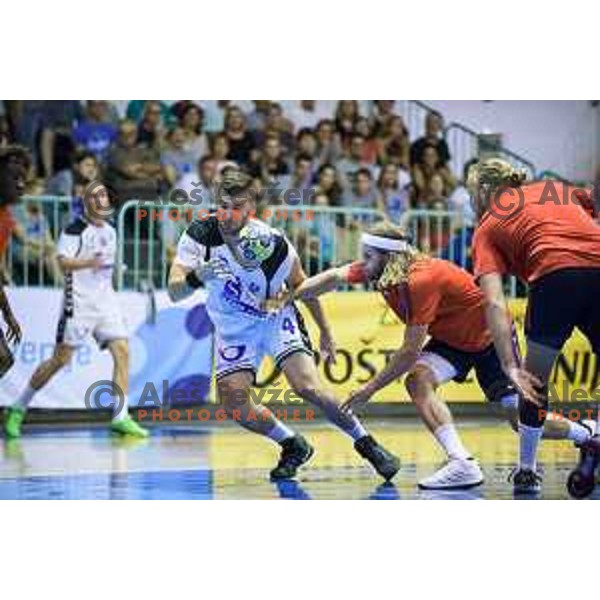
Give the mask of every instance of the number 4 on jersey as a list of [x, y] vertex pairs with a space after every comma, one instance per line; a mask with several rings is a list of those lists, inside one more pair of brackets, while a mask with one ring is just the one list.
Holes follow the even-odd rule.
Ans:
[[295, 327], [292, 321], [289, 317], [286, 317], [283, 321], [282, 326], [282, 330], [288, 332], [293, 335], [295, 332]]

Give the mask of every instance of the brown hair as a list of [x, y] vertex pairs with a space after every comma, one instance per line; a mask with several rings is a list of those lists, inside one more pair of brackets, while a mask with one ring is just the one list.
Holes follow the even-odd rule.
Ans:
[[366, 230], [366, 233], [388, 239], [405, 241], [409, 243], [409, 247], [404, 252], [391, 252], [383, 272], [377, 283], [377, 287], [381, 289], [395, 285], [406, 283], [412, 266], [416, 262], [427, 258], [428, 257], [412, 245], [411, 238], [403, 228], [385, 219]]
[[29, 151], [25, 147], [17, 145], [8, 145], [8, 146], [0, 148], [0, 163], [4, 164], [8, 163], [11, 159], [22, 164], [27, 170], [31, 165], [31, 157]]
[[222, 171], [219, 184], [219, 190], [220, 194], [224, 194], [229, 196], [233, 196], [248, 192], [252, 189], [253, 183], [252, 177], [246, 173], [236, 168], [226, 168]]

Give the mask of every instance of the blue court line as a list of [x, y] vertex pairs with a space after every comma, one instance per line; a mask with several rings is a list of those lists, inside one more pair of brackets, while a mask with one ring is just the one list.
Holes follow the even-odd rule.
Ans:
[[193, 499], [204, 500], [213, 498], [213, 474], [211, 469], [200, 469], [196, 470], [164, 471], [147, 471], [128, 473], [116, 473], [45, 476], [38, 476], [4, 479], [0, 480], [0, 499], [97, 499], [101, 500], [116, 499]]

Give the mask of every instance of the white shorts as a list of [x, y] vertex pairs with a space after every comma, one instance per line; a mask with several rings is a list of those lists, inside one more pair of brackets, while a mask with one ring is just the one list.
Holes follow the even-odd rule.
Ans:
[[434, 375], [436, 384], [440, 385], [452, 380], [456, 377], [458, 373], [454, 365], [445, 358], [433, 352], [421, 352], [415, 363], [417, 365], [426, 366]]
[[239, 371], [251, 371], [256, 375], [264, 356], [272, 356], [279, 368], [288, 357], [297, 352], [301, 352], [313, 356], [312, 346], [302, 316], [294, 306], [287, 306], [275, 319], [257, 322], [257, 326], [252, 326], [234, 338], [220, 335], [217, 329], [215, 338], [216, 352], [216, 375], [217, 379], [227, 376]]
[[58, 324], [56, 338], [56, 343], [62, 343], [72, 347], [77, 347], [88, 342], [92, 337], [102, 349], [110, 342], [119, 339], [128, 339], [128, 333], [125, 322], [121, 313], [116, 307], [108, 311], [75, 312], [71, 317], [68, 313], [63, 313]]

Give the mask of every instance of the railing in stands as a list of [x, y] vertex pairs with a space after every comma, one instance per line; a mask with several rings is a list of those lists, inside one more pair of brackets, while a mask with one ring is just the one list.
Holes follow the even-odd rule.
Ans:
[[[472, 239], [475, 227], [470, 219], [464, 219], [461, 213], [457, 212], [436, 210], [408, 210], [401, 219], [401, 226], [410, 234], [413, 241], [419, 249], [430, 255], [451, 261], [470, 272], [473, 273], [472, 256]], [[509, 277], [506, 281], [506, 293], [512, 298], [523, 295], [525, 289], [519, 285], [515, 277]]]
[[[465, 163], [474, 158], [480, 158], [479, 154], [480, 150], [479, 145], [480, 138], [478, 133], [459, 123], [450, 123], [445, 130], [445, 137], [451, 152], [450, 166], [455, 175], [461, 177]], [[504, 158], [510, 162], [516, 167], [528, 170], [530, 178], [536, 177], [536, 167], [531, 161], [503, 147], [499, 147], [493, 150], [494, 155]]]
[[435, 109], [429, 105], [419, 100], [404, 100], [400, 101], [396, 101], [400, 103], [400, 113], [410, 134], [411, 142], [423, 136], [425, 132], [425, 123], [427, 114], [431, 112]]
[[[166, 286], [169, 266], [174, 258], [179, 237], [194, 217], [198, 216], [199, 210], [190, 211], [177, 204], [163, 204], [156, 208], [131, 200], [125, 204], [119, 212], [117, 223], [119, 238], [123, 240], [119, 247], [119, 264], [127, 266], [118, 273], [118, 289], [145, 289], [149, 287], [160, 289]], [[384, 218], [383, 212], [368, 209], [307, 206], [290, 207], [275, 206], [270, 208], [271, 216], [265, 219], [273, 226], [284, 231], [298, 252], [307, 274], [314, 274], [334, 265], [352, 260], [358, 256], [360, 229]], [[207, 211], [207, 207], [203, 207], [201, 211]]]
[[[479, 133], [457, 122], [452, 122], [445, 128], [444, 135], [451, 152], [450, 168], [457, 177], [462, 178], [465, 163], [472, 159], [479, 157]], [[410, 133], [411, 142], [425, 135], [425, 123], [427, 114], [437, 109], [424, 102], [416, 100], [405, 100], [400, 102], [400, 112]], [[536, 177], [536, 167], [531, 161], [504, 147], [496, 148], [494, 153], [508, 160], [515, 166], [527, 170], [531, 178]]]
[[21, 286], [56, 287], [62, 285], [62, 276], [56, 262], [55, 251], [55, 243], [61, 230], [72, 218], [77, 209], [70, 197], [40, 196], [36, 197], [23, 197], [20, 203], [10, 208], [17, 225], [9, 242], [4, 261], [5, 271], [11, 284]]
[[[145, 290], [152, 288], [159, 289], [166, 287], [169, 266], [173, 260], [180, 235], [198, 213], [176, 204], [153, 204], [130, 200], [120, 209], [116, 221], [119, 241], [117, 265], [117, 288]], [[370, 209], [305, 206], [295, 207], [278, 206], [270, 208], [271, 214], [266, 220], [273, 226], [284, 231], [298, 252], [305, 270], [310, 276], [331, 267], [354, 260], [360, 255], [360, 231], [384, 218], [383, 213]], [[7, 271], [12, 284], [20, 286], [57, 287], [62, 286], [62, 276], [56, 263], [55, 244], [60, 231], [76, 214], [71, 198], [55, 197], [27, 197], [16, 209], [18, 222], [26, 234], [25, 242], [13, 239], [9, 246], [6, 258]], [[470, 271], [473, 224], [458, 213], [447, 211], [409, 210], [403, 216], [401, 224], [412, 236], [415, 243], [425, 252], [451, 261]], [[507, 292], [513, 297], [522, 292], [513, 277], [508, 283]]]

